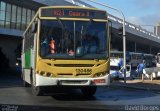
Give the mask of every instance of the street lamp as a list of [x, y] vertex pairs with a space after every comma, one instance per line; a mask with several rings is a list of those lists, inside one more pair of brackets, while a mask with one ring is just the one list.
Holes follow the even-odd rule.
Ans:
[[103, 3], [103, 4], [94, 0], [87, 0], [89, 1], [102, 6], [109, 8], [116, 11], [122, 15], [123, 21], [123, 60], [124, 74], [124, 83], [126, 83], [126, 38], [125, 25], [125, 17], [122, 11], [118, 9], [107, 5]]

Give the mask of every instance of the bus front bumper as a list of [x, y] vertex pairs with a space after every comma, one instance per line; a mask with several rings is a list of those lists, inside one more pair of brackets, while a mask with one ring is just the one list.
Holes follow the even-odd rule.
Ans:
[[61, 78], [45, 77], [38, 74], [36, 74], [36, 86], [58, 86], [56, 85], [63, 86], [102, 86], [109, 85], [110, 83], [110, 74], [107, 74], [106, 76], [95, 78]]

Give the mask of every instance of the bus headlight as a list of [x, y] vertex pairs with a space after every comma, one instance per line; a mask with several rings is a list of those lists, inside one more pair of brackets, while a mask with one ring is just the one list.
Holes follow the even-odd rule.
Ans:
[[107, 73], [107, 71], [103, 72], [100, 72], [93, 75], [93, 77], [102, 77], [106, 75]]
[[56, 76], [52, 73], [43, 71], [38, 71], [36, 72], [42, 76], [50, 77], [54, 77]]
[[46, 73], [47, 78], [48, 77], [51, 77], [52, 75], [52, 74], [48, 72], [49, 73]]

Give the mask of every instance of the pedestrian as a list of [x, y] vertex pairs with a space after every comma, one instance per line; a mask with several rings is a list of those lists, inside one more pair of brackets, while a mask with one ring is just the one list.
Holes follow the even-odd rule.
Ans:
[[137, 65], [138, 77], [140, 77], [140, 80], [142, 78], [143, 70], [144, 68], [145, 70], [145, 60], [143, 60], [142, 62], [141, 60], [141, 64], [140, 62], [138, 66]]

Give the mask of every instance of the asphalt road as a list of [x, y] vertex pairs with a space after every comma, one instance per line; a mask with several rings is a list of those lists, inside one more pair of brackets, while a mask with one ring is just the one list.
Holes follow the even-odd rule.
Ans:
[[[82, 111], [80, 110], [87, 111], [101, 111], [116, 110], [114, 111], [121, 110], [127, 110], [129, 104], [130, 105], [138, 105], [136, 106], [145, 105], [152, 105], [158, 109], [160, 110], [160, 106], [156, 106], [160, 104], [160, 93], [156, 92], [129, 89], [109, 87], [102, 87], [98, 88], [97, 93], [92, 97], [87, 98], [81, 94], [82, 93], [78, 90], [69, 90], [57, 91], [56, 93], [52, 93], [49, 91], [43, 96], [36, 96], [32, 95], [31, 90], [31, 88], [24, 88], [22, 85], [22, 81], [20, 77], [21, 76], [9, 75], [1, 75], [0, 78], [0, 105], [1, 103], [0, 111], [12, 111], [24, 111], [58, 111]], [[9, 109], [11, 110], [6, 110]]]

